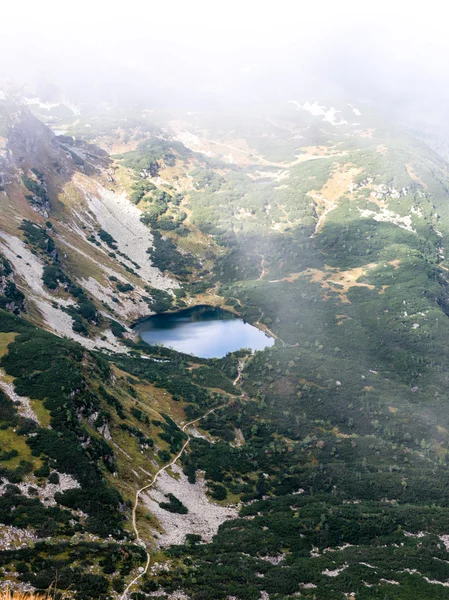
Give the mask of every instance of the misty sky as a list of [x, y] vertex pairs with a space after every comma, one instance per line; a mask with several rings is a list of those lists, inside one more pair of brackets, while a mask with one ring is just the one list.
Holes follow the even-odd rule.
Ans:
[[394, 97], [412, 93], [448, 96], [449, 66], [448, 6], [438, 1], [415, 2], [396, 0], [375, 2], [359, 0], [329, 1], [260, 1], [246, 0], [219, 2], [203, 0], [155, 2], [130, 0], [117, 2], [98, 0], [70, 2], [52, 1], [4, 0], [2, 8], [2, 34], [0, 38], [0, 70], [19, 82], [44, 77], [77, 86], [95, 86], [112, 82], [144, 88], [153, 86], [173, 90], [180, 94], [254, 99], [259, 96], [293, 96], [310, 83], [327, 86], [340, 86], [350, 94], [388, 93]]

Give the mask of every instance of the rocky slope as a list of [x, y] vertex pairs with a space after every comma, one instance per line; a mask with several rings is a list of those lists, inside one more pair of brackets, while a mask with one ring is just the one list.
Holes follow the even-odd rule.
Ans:
[[[140, 221], [140, 211], [129, 203], [124, 192], [116, 184], [108, 155], [97, 147], [62, 136], [57, 136], [28, 111], [20, 99], [9, 98], [0, 104], [3, 133], [0, 164], [1, 190], [0, 250], [19, 279], [18, 286], [29, 300], [28, 313], [33, 320], [60, 335], [69, 336], [91, 347], [117, 348], [117, 341], [108, 332], [111, 318], [126, 326], [139, 317], [151, 313], [151, 290], [172, 290], [179, 284], [154, 267], [147, 251], [152, 246], [152, 236], [149, 229]], [[80, 314], [79, 289], [83, 300], [95, 304], [96, 316], [89, 321]]]

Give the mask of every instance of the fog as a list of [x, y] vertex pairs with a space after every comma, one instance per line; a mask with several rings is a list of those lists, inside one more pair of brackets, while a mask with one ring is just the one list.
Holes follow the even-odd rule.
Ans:
[[101, 0], [70, 3], [50, 0], [13, 2], [7, 0], [2, 8], [3, 24], [0, 45], [0, 72], [19, 84], [40, 85], [40, 93], [55, 94], [55, 86], [80, 102], [106, 100], [118, 93], [122, 101], [149, 102], [162, 105], [213, 106], [283, 100], [296, 96], [340, 94], [356, 99], [364, 99], [408, 111], [443, 103], [449, 95], [449, 39], [446, 33], [449, 10], [444, 3], [435, 1], [414, 3], [405, 0], [373, 2], [351, 0], [311, 2], [282, 0], [266, 2], [246, 0], [217, 3], [202, 0], [161, 2], [149, 1], [108, 2]]

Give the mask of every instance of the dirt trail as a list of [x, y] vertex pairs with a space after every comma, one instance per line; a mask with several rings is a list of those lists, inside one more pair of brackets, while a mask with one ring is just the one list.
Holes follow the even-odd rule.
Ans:
[[[187, 438], [178, 454], [168, 463], [159, 469], [154, 475], [150, 482], [141, 488], [136, 492], [132, 515], [132, 521], [133, 529], [136, 535], [136, 543], [143, 547], [145, 549], [147, 557], [146, 564], [143, 571], [138, 574], [128, 585], [122, 595], [120, 600], [126, 600], [128, 593], [134, 584], [147, 573], [151, 560], [151, 555], [145, 542], [141, 539], [136, 520], [136, 514], [139, 502], [140, 495], [145, 491], [152, 487], [156, 482], [160, 474], [162, 473], [172, 466], [177, 462], [184, 452], [191, 440], [191, 436], [187, 433]], [[182, 432], [186, 432], [186, 429], [216, 411], [229, 405], [226, 402], [225, 404], [212, 408], [202, 415], [193, 420], [188, 422], [181, 427]]]
[[261, 273], [258, 278], [258, 280], [259, 280], [263, 279], [266, 275], [267, 273], [265, 256], [263, 255], [261, 255]]
[[248, 356], [245, 357], [239, 360], [238, 365], [237, 376], [233, 382], [233, 386], [237, 386], [240, 381], [243, 371], [244, 368], [246, 363], [249, 358]]
[[251, 162], [258, 161], [261, 165], [276, 167], [283, 169], [288, 169], [301, 163], [310, 160], [338, 157], [344, 156], [347, 152], [339, 152], [331, 154], [319, 154], [317, 155], [309, 153], [297, 156], [295, 160], [286, 163], [271, 161], [258, 154], [253, 151], [248, 151], [226, 143], [210, 139], [204, 137], [196, 136], [199, 140], [215, 146], [226, 148], [243, 155], [247, 158], [251, 158]]

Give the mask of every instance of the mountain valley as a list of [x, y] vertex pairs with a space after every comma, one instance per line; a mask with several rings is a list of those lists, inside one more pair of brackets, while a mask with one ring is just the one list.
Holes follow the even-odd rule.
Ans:
[[[358, 599], [431, 600], [449, 597], [449, 413], [448, 409], [449, 269], [449, 164], [421, 140], [368, 105], [340, 99], [302, 98], [220, 112], [168, 110], [107, 105], [86, 107], [60, 97], [42, 97], [6, 86], [0, 102], [0, 585], [54, 593], [55, 598], [214, 600]], [[255, 353], [243, 348], [220, 358], [203, 358], [143, 342], [133, 326], [148, 315], [207, 305], [230, 311], [274, 338], [273, 345]]]

